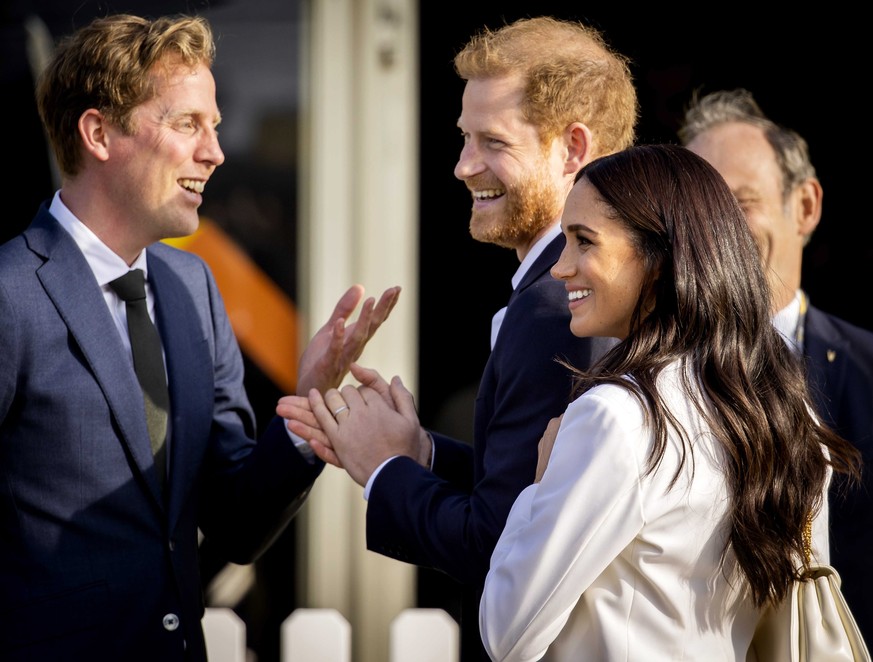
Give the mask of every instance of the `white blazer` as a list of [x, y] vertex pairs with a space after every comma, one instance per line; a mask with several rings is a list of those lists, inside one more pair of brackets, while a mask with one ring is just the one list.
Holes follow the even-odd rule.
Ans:
[[[726, 543], [728, 497], [721, 450], [710, 430], [681, 391], [677, 364], [663, 371], [658, 385], [667, 405], [686, 431], [694, 448], [673, 487], [668, 487], [681, 457], [680, 439], [671, 429], [663, 462], [651, 475], [643, 475], [653, 439], [641, 405], [629, 391], [614, 385], [596, 386], [572, 403], [565, 412], [543, 480], [525, 489], [516, 500], [492, 557], [480, 606], [480, 627], [483, 643], [494, 661], [541, 660], [548, 650], [548, 661], [744, 661], [759, 614], [747, 593], [748, 588], [729, 552], [723, 569], [720, 558]], [[818, 561], [827, 562], [827, 500], [814, 524], [814, 552]]]

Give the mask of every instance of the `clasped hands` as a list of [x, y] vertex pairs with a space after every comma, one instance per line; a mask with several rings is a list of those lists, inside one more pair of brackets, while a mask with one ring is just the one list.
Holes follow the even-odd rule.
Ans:
[[397, 456], [408, 456], [423, 466], [428, 467], [431, 450], [431, 438], [420, 425], [412, 394], [396, 376], [388, 383], [375, 371], [353, 363], [350, 367], [351, 373], [360, 385], [345, 385], [341, 389], [330, 388], [323, 394], [316, 388], [310, 389], [307, 397], [297, 395], [281, 397], [275, 411], [285, 419], [289, 430], [309, 442], [314, 453], [324, 461], [346, 470], [359, 485], [365, 486], [370, 476], [385, 460]]

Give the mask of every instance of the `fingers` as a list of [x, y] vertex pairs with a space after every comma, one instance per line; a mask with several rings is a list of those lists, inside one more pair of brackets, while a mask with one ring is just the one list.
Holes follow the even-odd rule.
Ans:
[[315, 420], [311, 412], [311, 408], [308, 397], [293, 395], [291, 396], [283, 396], [278, 401], [276, 409], [276, 414], [287, 419], [296, 419], [305, 420], [311, 425]]
[[345, 328], [346, 334], [342, 348], [343, 360], [346, 364], [350, 364], [359, 358], [365, 348], [366, 344], [375, 332], [375, 328], [371, 330], [372, 322], [371, 320], [375, 303], [375, 299], [371, 297], [365, 300], [363, 304], [357, 320], [349, 325]]
[[329, 323], [333, 323], [341, 318], [347, 319], [354, 311], [363, 297], [365, 291], [363, 285], [355, 284], [350, 287], [340, 298], [337, 303], [329, 320]]
[[413, 395], [403, 384], [399, 376], [395, 376], [392, 380], [390, 386], [390, 393], [397, 411], [409, 420], [418, 420], [417, 412], [415, 407]]
[[[352, 315], [362, 299], [365, 291], [362, 285], [356, 284], [350, 287], [339, 299], [326, 325], [331, 327], [330, 355], [334, 356], [337, 364], [349, 362], [343, 355], [347, 350], [346, 333], [348, 329], [354, 330], [364, 315], [369, 316], [373, 306], [372, 298], [365, 301], [360, 314], [358, 322], [346, 325], [348, 318]], [[345, 368], [339, 368], [344, 372]]]
[[361, 384], [378, 390], [380, 384], [384, 384], [387, 389], [388, 384], [375, 369], [365, 367], [353, 362], [350, 366], [351, 373]]
[[382, 324], [388, 317], [399, 299], [401, 287], [396, 286], [391, 288], [386, 289], [381, 296], [377, 304], [374, 299], [367, 300], [375, 304], [367, 310], [366, 320], [367, 322], [366, 328], [361, 327], [360, 332], [364, 343], [373, 337]]
[[[339, 386], [349, 369], [349, 365], [359, 358], [369, 340], [391, 312], [399, 297], [400, 287], [388, 288], [381, 296], [378, 302], [372, 297], [364, 300], [364, 287], [357, 284], [350, 287], [338, 300], [329, 319], [319, 328], [305, 348], [298, 363], [297, 393], [306, 395], [312, 387], [324, 392], [329, 388]], [[357, 321], [346, 324], [359, 304], [362, 308]]]
[[277, 414], [286, 420], [286, 425], [291, 432], [304, 439], [309, 439], [318, 435], [323, 435], [324, 433], [318, 421], [310, 409], [304, 409], [291, 405], [277, 407]]
[[330, 442], [323, 430], [317, 426], [311, 426], [294, 419], [286, 419], [286, 426], [289, 431], [301, 439], [312, 445], [313, 442], [317, 442], [326, 447], [332, 449]]
[[373, 312], [373, 318], [370, 325], [375, 325], [371, 330], [371, 336], [388, 317], [399, 299], [401, 289], [398, 285], [385, 290], [376, 305]]
[[560, 415], [560, 416], [552, 418], [547, 425], [546, 432], [552, 439], [556, 436], [562, 422], [563, 414]]
[[276, 413], [285, 419], [286, 428], [296, 436], [306, 441], [320, 459], [341, 468], [341, 463], [332, 448], [328, 439], [311, 408], [308, 398], [297, 396], [285, 396], [280, 398], [276, 408]]
[[309, 442], [312, 449], [316, 456], [325, 462], [333, 465], [339, 468], [344, 468], [338, 457], [331, 448], [314, 439]]
[[411, 424], [418, 428], [418, 445], [419, 451], [416, 458], [419, 463], [428, 470], [432, 469], [433, 447], [433, 440], [429, 433], [422, 428], [416, 411], [413, 395], [403, 384], [399, 376], [395, 376], [392, 380], [390, 387], [390, 394], [396, 410]]
[[[324, 396], [316, 389], [311, 389], [309, 393], [309, 401], [312, 412], [316, 419], [320, 428], [329, 436], [336, 431], [336, 421], [332, 414], [332, 410], [325, 400], [330, 394], [335, 402], [339, 395], [336, 389], [331, 388], [327, 390]], [[334, 408], [339, 407], [337, 403]]]
[[366, 368], [354, 363], [350, 366], [353, 377], [359, 381], [362, 385], [374, 390], [393, 408], [393, 400], [389, 389], [389, 385], [376, 370]]
[[345, 372], [340, 366], [345, 343], [346, 321], [345, 317], [340, 317], [333, 322], [330, 337], [330, 344], [328, 356], [333, 357], [333, 362], [335, 369], [339, 368], [341, 372]]
[[276, 409], [276, 414], [286, 420], [287, 429], [299, 437], [308, 441], [314, 438], [326, 438], [312, 410], [308, 398], [300, 396], [285, 396], [279, 399]]
[[367, 343], [375, 334], [378, 329], [391, 313], [399, 298], [401, 287], [395, 286], [385, 290], [377, 303], [374, 297], [367, 298], [364, 302], [357, 321], [347, 327], [347, 338], [344, 349], [344, 359], [349, 363], [356, 361], [362, 353]]
[[338, 422], [349, 415], [350, 406], [365, 404], [355, 386], [347, 385], [338, 390], [334, 388], [329, 389], [322, 395], [316, 390], [310, 391], [310, 406], [319, 424], [329, 439], [336, 431]]

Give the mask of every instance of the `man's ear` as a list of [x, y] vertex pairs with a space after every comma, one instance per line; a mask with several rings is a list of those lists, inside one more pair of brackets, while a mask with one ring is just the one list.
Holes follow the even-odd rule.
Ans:
[[97, 110], [92, 108], [85, 111], [79, 119], [78, 128], [84, 151], [100, 161], [106, 162], [109, 157], [109, 138], [105, 116]]
[[592, 159], [593, 149], [593, 141], [592, 132], [588, 126], [580, 122], [574, 122], [565, 129], [564, 138], [566, 148], [565, 173], [574, 175], [586, 164]]
[[798, 208], [797, 220], [798, 224], [798, 230], [806, 239], [811, 235], [819, 223], [822, 211], [823, 190], [819, 181], [812, 177], [807, 179], [798, 186], [796, 191]]

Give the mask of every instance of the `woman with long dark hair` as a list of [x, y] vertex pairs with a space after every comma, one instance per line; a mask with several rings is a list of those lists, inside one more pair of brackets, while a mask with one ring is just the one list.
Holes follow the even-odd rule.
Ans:
[[827, 562], [827, 486], [833, 470], [858, 475], [858, 452], [815, 417], [800, 364], [772, 324], [769, 292], [755, 244], [739, 206], [722, 178], [706, 161], [678, 145], [641, 145], [594, 161], [580, 172], [561, 218], [567, 245], [551, 273], [566, 284], [572, 331], [577, 336], [613, 336], [622, 340], [595, 367], [578, 375], [576, 397], [561, 418], [553, 420], [541, 442], [537, 481], [518, 496], [492, 558], [479, 613], [483, 642], [494, 660], [538, 660], [551, 648], [549, 660], [744, 660], [762, 607], [783, 597], [803, 565], [805, 524], [812, 518], [813, 554], [818, 562]]

